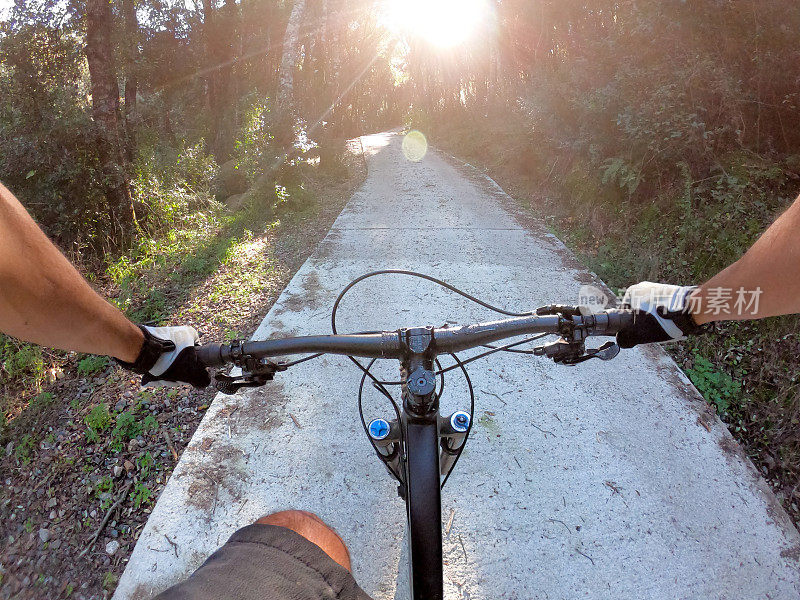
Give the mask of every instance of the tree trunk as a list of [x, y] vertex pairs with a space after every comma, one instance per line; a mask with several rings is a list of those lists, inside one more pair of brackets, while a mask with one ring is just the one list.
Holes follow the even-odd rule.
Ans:
[[86, 0], [86, 53], [91, 82], [92, 104], [92, 113], [98, 133], [97, 149], [105, 180], [106, 194], [111, 222], [123, 235], [128, 234], [136, 219], [128, 177], [125, 167], [125, 159], [120, 139], [119, 93], [115, 70], [112, 40], [112, 16], [110, 3], [106, 0]]
[[229, 158], [232, 147], [232, 142], [235, 126], [235, 104], [238, 98], [237, 89], [237, 83], [234, 71], [234, 63], [237, 56], [239, 26], [238, 9], [235, 0], [225, 0], [224, 7], [221, 13], [221, 18], [217, 19], [215, 30], [217, 53], [216, 59], [217, 77], [217, 86], [216, 110], [213, 116], [217, 128], [213, 146], [213, 150], [218, 162], [222, 163]]
[[123, 0], [122, 6], [123, 10], [125, 37], [125, 55], [126, 59], [125, 74], [124, 105], [127, 159], [130, 164], [134, 161], [136, 142], [136, 99], [138, 84], [138, 67], [139, 51], [138, 28], [134, 0]]
[[206, 80], [206, 100], [210, 117], [210, 136], [209, 151], [214, 152], [219, 131], [219, 125], [216, 118], [219, 112], [219, 96], [218, 73], [216, 69], [216, 64], [218, 52], [218, 42], [216, 32], [213, 0], [203, 0], [203, 36], [206, 60], [206, 66], [208, 74]]
[[294, 124], [293, 103], [294, 79], [295, 70], [298, 60], [298, 42], [300, 26], [305, 8], [305, 0], [295, 0], [287, 25], [284, 37], [282, 57], [279, 69], [279, 81], [277, 93], [278, 129], [276, 133], [276, 139], [285, 146], [291, 143], [293, 138], [292, 128]]

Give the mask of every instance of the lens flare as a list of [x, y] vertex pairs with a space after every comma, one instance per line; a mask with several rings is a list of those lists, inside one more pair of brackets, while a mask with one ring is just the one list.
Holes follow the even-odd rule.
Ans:
[[407, 160], [414, 162], [418, 162], [422, 160], [426, 154], [428, 145], [425, 135], [421, 132], [416, 130], [412, 130], [405, 135], [402, 142], [402, 151]]
[[386, 0], [386, 19], [390, 28], [403, 33], [418, 36], [434, 45], [445, 48], [455, 46], [464, 42], [473, 34], [481, 22], [487, 18], [489, 8], [487, 0]]

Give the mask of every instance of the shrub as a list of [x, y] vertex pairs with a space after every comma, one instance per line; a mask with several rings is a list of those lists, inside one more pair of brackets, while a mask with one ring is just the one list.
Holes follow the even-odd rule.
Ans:
[[38, 386], [44, 377], [45, 365], [41, 347], [19, 341], [0, 333], [0, 382], [11, 381], [23, 377], [28, 377], [32, 379], [35, 386]]

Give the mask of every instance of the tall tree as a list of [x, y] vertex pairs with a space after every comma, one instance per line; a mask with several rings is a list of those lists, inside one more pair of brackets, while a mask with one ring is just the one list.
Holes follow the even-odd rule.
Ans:
[[219, 112], [220, 101], [219, 94], [219, 76], [217, 68], [217, 58], [219, 54], [219, 38], [216, 23], [214, 0], [202, 0], [203, 8], [203, 20], [202, 33], [205, 58], [206, 84], [206, 92], [205, 96], [207, 108], [210, 115], [210, 137], [212, 148], [216, 143], [220, 124], [214, 118]]
[[306, 0], [295, 0], [285, 31], [283, 45], [282, 56], [279, 68], [279, 77], [277, 95], [277, 106], [279, 123], [276, 138], [281, 143], [285, 145], [291, 142], [294, 117], [294, 77], [299, 55], [299, 35], [302, 18], [305, 11]]
[[113, 27], [111, 6], [108, 0], [86, 0], [86, 53], [91, 82], [92, 102], [92, 115], [97, 129], [97, 148], [105, 180], [105, 192], [108, 203], [108, 210], [112, 225], [123, 236], [129, 232], [136, 219], [124, 154], [120, 137], [119, 94], [111, 36]]
[[217, 96], [216, 111], [211, 115], [216, 127], [216, 133], [212, 146], [213, 152], [220, 162], [228, 159], [232, 149], [232, 139], [236, 123], [235, 110], [239, 94], [238, 83], [234, 69], [234, 65], [240, 52], [239, 33], [239, 8], [234, 0], [225, 0], [215, 27], [215, 45], [217, 53], [215, 68], [217, 72]]
[[129, 162], [133, 162], [136, 143], [136, 98], [138, 90], [139, 36], [139, 29], [136, 14], [135, 0], [122, 0], [122, 8], [124, 27], [125, 82], [124, 93], [124, 107], [126, 142], [126, 154]]

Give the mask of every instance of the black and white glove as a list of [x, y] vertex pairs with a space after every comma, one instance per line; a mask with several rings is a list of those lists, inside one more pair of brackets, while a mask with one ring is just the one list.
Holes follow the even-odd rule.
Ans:
[[620, 331], [616, 337], [618, 345], [622, 348], [630, 348], [638, 344], [674, 341], [682, 340], [688, 335], [704, 333], [708, 328], [696, 324], [690, 311], [689, 297], [697, 286], [679, 286], [645, 281], [629, 287], [623, 298], [621, 307], [634, 310], [634, 324]]
[[142, 385], [167, 385], [181, 383], [188, 383], [198, 388], [207, 387], [210, 383], [210, 377], [206, 368], [198, 361], [195, 348], [199, 340], [198, 332], [192, 326], [152, 327], [139, 325], [145, 339], [139, 355], [133, 364], [117, 360], [122, 366], [142, 375]]

